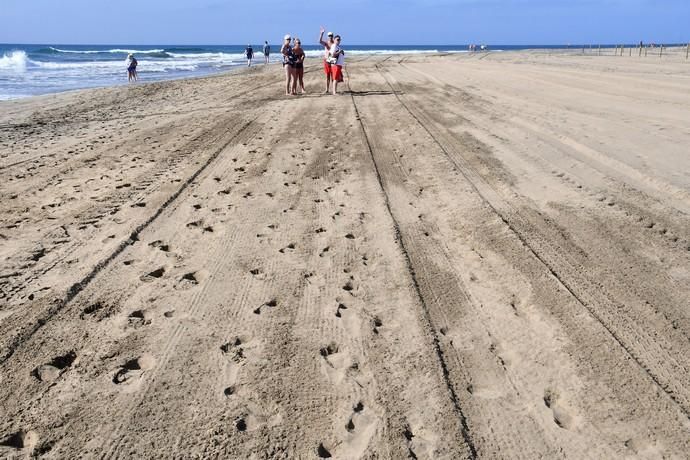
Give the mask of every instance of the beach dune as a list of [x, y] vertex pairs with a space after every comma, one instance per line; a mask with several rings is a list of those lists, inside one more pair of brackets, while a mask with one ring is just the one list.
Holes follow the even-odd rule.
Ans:
[[0, 103], [0, 414], [0, 457], [98, 458], [684, 458], [690, 451], [690, 131], [690, 68], [680, 53], [660, 59], [585, 55], [562, 51], [364, 57], [348, 61], [343, 95], [323, 96], [320, 65], [306, 66], [307, 96], [282, 96], [282, 69], [270, 66], [210, 77], [75, 92]]

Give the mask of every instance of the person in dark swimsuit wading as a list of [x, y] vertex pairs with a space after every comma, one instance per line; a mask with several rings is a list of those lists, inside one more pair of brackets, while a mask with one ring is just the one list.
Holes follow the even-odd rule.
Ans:
[[137, 70], [136, 70], [138, 63], [137, 59], [132, 55], [134, 54], [129, 54], [128, 57], [128, 69], [127, 67], [128, 75], [128, 82], [137, 81], [138, 77]]

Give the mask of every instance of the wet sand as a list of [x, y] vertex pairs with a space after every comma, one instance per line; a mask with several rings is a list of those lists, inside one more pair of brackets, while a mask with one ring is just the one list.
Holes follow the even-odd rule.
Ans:
[[169, 458], [687, 458], [690, 444], [690, 66], [679, 53], [663, 59], [566, 54], [559, 51], [464, 55], [371, 57], [349, 62], [342, 96], [325, 96], [319, 64], [307, 65], [307, 95], [282, 96], [282, 69], [272, 66], [213, 77], [92, 90], [0, 103], [0, 453], [0, 457]]

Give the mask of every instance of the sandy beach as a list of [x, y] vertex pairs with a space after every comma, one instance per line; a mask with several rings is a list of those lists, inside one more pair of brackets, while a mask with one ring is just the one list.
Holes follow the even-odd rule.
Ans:
[[0, 103], [0, 458], [335, 458], [339, 459], [584, 458], [688, 458], [690, 441], [690, 67], [683, 49], [662, 58], [588, 55], [550, 51], [350, 58], [341, 96], [323, 95], [322, 67], [314, 58], [306, 68], [307, 95], [284, 96], [282, 68], [273, 64], [212, 77], [87, 90]]

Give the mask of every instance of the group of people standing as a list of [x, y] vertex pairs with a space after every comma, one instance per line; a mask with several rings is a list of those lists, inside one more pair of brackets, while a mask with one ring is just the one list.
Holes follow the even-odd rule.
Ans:
[[[336, 96], [339, 83], [344, 81], [343, 72], [345, 53], [341, 46], [341, 37], [330, 32], [326, 34], [328, 39], [324, 40], [325, 29], [321, 26], [319, 40], [319, 44], [324, 47], [323, 67], [326, 79], [325, 94], [331, 93]], [[298, 86], [302, 94], [306, 93], [303, 79], [304, 71], [304, 63], [306, 56], [300, 39], [286, 34], [280, 51], [282, 55], [286, 78], [286, 95], [297, 95]], [[137, 61], [132, 54], [129, 54], [127, 62], [129, 82], [137, 80]], [[248, 67], [251, 66], [254, 55], [252, 45], [247, 45], [245, 52]], [[269, 64], [270, 47], [267, 40], [262, 48], [265, 60], [265, 64]]]
[[341, 46], [341, 35], [334, 35], [332, 31], [327, 33], [327, 41], [323, 40], [325, 29], [321, 26], [319, 40], [320, 45], [324, 47], [325, 51], [324, 60], [324, 71], [326, 75], [326, 88], [324, 92], [327, 94], [332, 88], [332, 94], [336, 96], [337, 92], [338, 83], [343, 82], [343, 70], [345, 56], [345, 52]]
[[286, 95], [296, 95], [298, 83], [302, 94], [306, 92], [303, 81], [305, 53], [301, 46], [301, 40], [296, 37], [292, 38], [290, 34], [285, 35], [283, 44], [281, 48], [281, 53], [283, 57], [283, 66], [285, 70], [286, 78]]
[[[302, 94], [306, 92], [304, 86], [303, 78], [304, 72], [304, 61], [306, 57], [299, 38], [286, 34], [281, 50], [286, 77], [286, 95], [297, 95], [298, 85]], [[333, 96], [337, 94], [338, 83], [343, 82], [343, 68], [345, 55], [345, 51], [341, 48], [341, 37], [330, 32], [327, 35], [327, 41], [324, 41], [324, 37], [325, 29], [321, 26], [319, 40], [320, 45], [324, 47], [325, 52], [324, 57], [324, 71], [326, 78], [326, 85], [325, 94], [332, 92]]]

